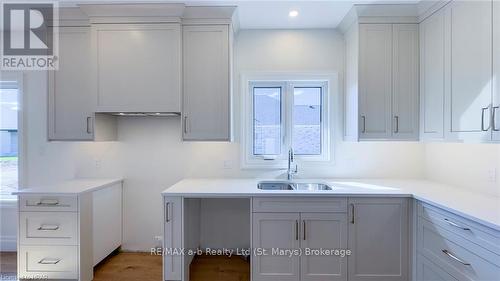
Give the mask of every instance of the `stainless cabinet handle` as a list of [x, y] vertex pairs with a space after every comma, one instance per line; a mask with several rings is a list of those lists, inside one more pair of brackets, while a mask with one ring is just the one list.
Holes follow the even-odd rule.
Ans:
[[188, 132], [187, 127], [187, 123], [188, 117], [186, 116], [184, 116], [184, 133], [187, 134]]
[[298, 242], [299, 238], [299, 222], [300, 221], [296, 220], [295, 225], [295, 240], [297, 240]]
[[353, 204], [351, 204], [352, 216], [351, 220], [351, 224], [354, 224], [355, 222], [355, 205]]
[[55, 206], [59, 205], [59, 201], [55, 199], [54, 200], [48, 199], [41, 199], [40, 201], [35, 204], [38, 206]]
[[307, 221], [303, 220], [303, 239], [305, 242], [306, 238], [306, 222]]
[[170, 213], [169, 209], [170, 205], [170, 202], [167, 202], [165, 208], [166, 211], [165, 212], [166, 222], [170, 222]]
[[37, 263], [39, 264], [54, 265], [60, 262], [62, 260], [60, 259], [54, 259], [48, 258], [44, 258]]
[[465, 227], [461, 226], [452, 221], [449, 221], [451, 220], [445, 218], [444, 220], [449, 224], [452, 226], [459, 228], [463, 230], [467, 230], [469, 231], [472, 229]]
[[497, 128], [496, 125], [496, 112], [500, 107], [500, 106], [495, 106], [494, 108], [493, 106], [492, 118], [492, 122], [491, 120], [492, 126], [492, 130], [495, 131], [500, 131], [500, 128]]
[[484, 122], [485, 124], [484, 120], [485, 121], [484, 115], [485, 111], [489, 109], [490, 107], [489, 105], [488, 107], [482, 108], [481, 115], [482, 113], [481, 120], [481, 130], [484, 131], [488, 131], [491, 127], [491, 122], [489, 122], [488, 126], [486, 129]]
[[361, 116], [362, 120], [362, 133], [365, 133], [366, 131], [366, 116], [363, 115]]
[[447, 250], [443, 249], [442, 248], [442, 252], [452, 259], [464, 265], [468, 266], [472, 265], [471, 264], [464, 261], [453, 254]]
[[395, 129], [394, 133], [399, 133], [399, 116], [394, 116], [395, 120]]
[[55, 231], [59, 229], [59, 225], [42, 225], [36, 230], [45, 231]]
[[86, 132], [89, 134], [93, 133], [92, 132], [92, 117], [87, 117], [86, 120]]

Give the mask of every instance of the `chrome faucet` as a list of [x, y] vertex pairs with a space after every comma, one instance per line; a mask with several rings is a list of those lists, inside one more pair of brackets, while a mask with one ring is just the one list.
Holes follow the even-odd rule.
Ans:
[[[298, 173], [298, 166], [294, 161], [294, 153], [292, 148], [290, 148], [288, 154], [288, 163], [287, 176], [287, 180], [293, 180], [294, 175]], [[292, 169], [292, 164], [295, 164], [295, 167], [293, 168]]]

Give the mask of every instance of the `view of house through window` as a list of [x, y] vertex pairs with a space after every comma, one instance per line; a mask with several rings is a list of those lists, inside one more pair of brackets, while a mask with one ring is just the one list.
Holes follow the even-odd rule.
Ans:
[[309, 157], [319, 157], [323, 154], [325, 146], [324, 130], [328, 130], [323, 120], [325, 112], [324, 103], [326, 83], [314, 81], [308, 82], [302, 81], [298, 82], [278, 81], [274, 82], [264, 81], [262, 82], [251, 82], [250, 88], [252, 107], [252, 124], [250, 136], [252, 136], [252, 154], [254, 158], [262, 157], [267, 160], [282, 158], [286, 155], [289, 148], [293, 148], [295, 155]]
[[19, 90], [16, 82], [8, 82], [0, 81], [0, 164], [0, 200], [8, 200], [16, 198], [10, 194], [18, 188], [18, 100]]

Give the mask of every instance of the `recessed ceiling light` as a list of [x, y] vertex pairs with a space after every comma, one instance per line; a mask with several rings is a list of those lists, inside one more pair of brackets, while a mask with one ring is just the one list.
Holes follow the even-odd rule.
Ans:
[[295, 17], [299, 15], [297, 14], [299, 14], [297, 10], [291, 10], [289, 13], [289, 17]]

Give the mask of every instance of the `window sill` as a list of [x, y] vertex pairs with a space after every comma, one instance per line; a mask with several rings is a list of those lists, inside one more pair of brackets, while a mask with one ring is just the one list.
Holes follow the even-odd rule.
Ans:
[[17, 197], [9, 197], [7, 198], [0, 198], [0, 208], [17, 208], [17, 201], [18, 203]]

